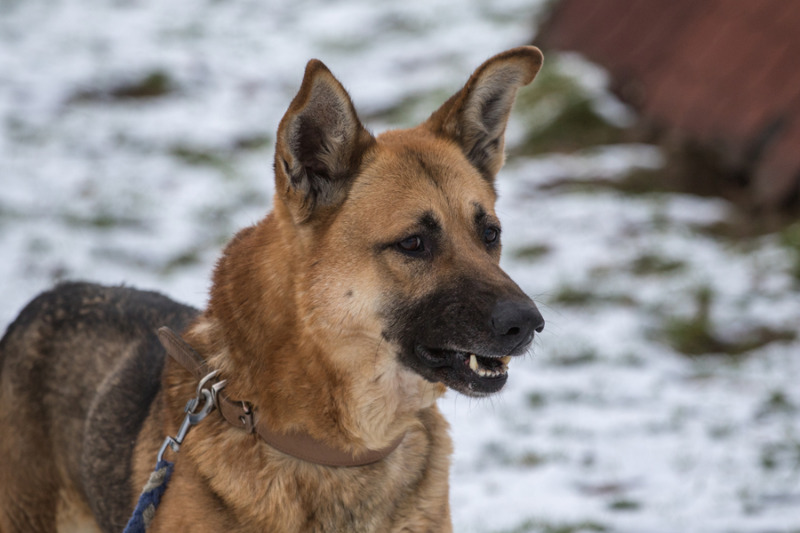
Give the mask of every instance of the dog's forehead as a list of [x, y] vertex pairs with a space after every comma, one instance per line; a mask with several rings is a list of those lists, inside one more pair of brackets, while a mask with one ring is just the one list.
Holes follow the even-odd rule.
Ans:
[[487, 213], [493, 213], [496, 196], [493, 186], [471, 165], [458, 147], [451, 143], [431, 135], [410, 134], [397, 135], [398, 131], [380, 136], [373, 153], [351, 191], [351, 198], [357, 203], [384, 211], [383, 215], [391, 215], [394, 222], [400, 223], [405, 218], [412, 219], [422, 212], [432, 212], [447, 219], [452, 217], [473, 219], [475, 211], [479, 209]]

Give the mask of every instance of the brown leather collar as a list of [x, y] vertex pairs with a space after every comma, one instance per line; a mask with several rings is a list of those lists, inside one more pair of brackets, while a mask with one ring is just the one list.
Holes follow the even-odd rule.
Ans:
[[[335, 448], [304, 433], [278, 433], [270, 429], [258, 415], [248, 402], [231, 400], [219, 387], [211, 387], [213, 380], [206, 384], [211, 388], [215, 405], [225, 420], [233, 426], [249, 433], [256, 433], [269, 445], [281, 452], [304, 461], [326, 466], [349, 467], [369, 465], [385, 458], [397, 448], [403, 439], [403, 434], [387, 447], [380, 450], [369, 450], [355, 455]], [[207, 376], [211, 371], [204, 359], [185, 341], [176, 333], [168, 327], [163, 327], [158, 330], [158, 337], [169, 355], [200, 380]]]

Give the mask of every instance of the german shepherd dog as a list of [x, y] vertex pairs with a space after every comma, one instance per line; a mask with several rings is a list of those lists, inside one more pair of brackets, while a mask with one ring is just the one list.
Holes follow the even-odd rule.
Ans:
[[156, 331], [164, 325], [177, 332], [224, 384], [226, 398], [276, 435], [301, 435], [322, 448], [357, 457], [375, 452], [379, 458], [355, 465], [333, 466], [284, 451], [215, 412], [193, 427], [180, 451], [164, 451], [175, 467], [157, 511], [149, 519], [147, 532], [451, 532], [447, 475], [452, 447], [447, 424], [435, 403], [449, 388], [475, 398], [497, 393], [506, 383], [509, 359], [524, 354], [545, 323], [534, 304], [499, 266], [502, 233], [495, 211], [495, 177], [504, 162], [504, 131], [518, 89], [532, 81], [543, 62], [539, 49], [530, 46], [511, 49], [488, 60], [473, 73], [466, 85], [419, 126], [373, 136], [360, 121], [345, 89], [320, 60], [309, 61], [300, 89], [279, 125], [275, 154], [276, 191], [272, 213], [234, 236], [216, 265], [207, 308], [201, 312], [155, 293], [69, 282], [35, 298], [10, 325], [0, 345], [0, 532], [122, 531], [148, 478], [165, 437], [177, 434], [187, 400], [198, 394], [198, 376], [167, 356]]

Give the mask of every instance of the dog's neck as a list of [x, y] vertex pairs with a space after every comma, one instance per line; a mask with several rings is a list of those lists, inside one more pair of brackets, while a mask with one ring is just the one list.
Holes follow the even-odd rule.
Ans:
[[[239, 233], [229, 245], [217, 266], [208, 309], [186, 333], [186, 339], [228, 379], [227, 391], [233, 398], [247, 398], [275, 431], [301, 431], [351, 453], [386, 447], [416, 423], [418, 411], [432, 405], [444, 391], [442, 386], [429, 383], [400, 365], [392, 355], [380, 352], [391, 349], [387, 343], [366, 336], [345, 334], [335, 331], [308, 335], [309, 325], [299, 317], [314, 315], [311, 310], [298, 308], [296, 294], [303, 282], [296, 276], [308, 265], [297, 265], [302, 260], [294, 246], [281, 238], [287, 233], [271, 215], [260, 223]], [[375, 361], [367, 370], [364, 361]]]

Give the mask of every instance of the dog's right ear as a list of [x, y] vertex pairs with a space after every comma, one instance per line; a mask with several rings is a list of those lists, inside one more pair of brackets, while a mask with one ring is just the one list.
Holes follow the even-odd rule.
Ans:
[[310, 60], [307, 66], [301, 86], [279, 126], [276, 144], [275, 166], [276, 180], [276, 193], [282, 195], [296, 222], [304, 222], [312, 218], [318, 211], [336, 207], [345, 199], [352, 179], [358, 171], [364, 154], [375, 141], [373, 137], [360, 122], [348, 93], [323, 63], [318, 60]]
[[506, 126], [518, 89], [532, 81], [542, 66], [543, 56], [539, 49], [533, 46], [522, 46], [499, 54], [484, 62], [472, 75], [462, 90], [454, 95], [434, 113], [423, 125], [438, 135], [455, 141], [473, 166], [491, 183], [504, 162], [504, 138]]

